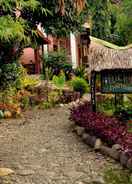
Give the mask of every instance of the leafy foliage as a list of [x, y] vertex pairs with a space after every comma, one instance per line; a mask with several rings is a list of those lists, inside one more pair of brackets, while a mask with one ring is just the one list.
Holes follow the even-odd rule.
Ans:
[[72, 86], [74, 91], [80, 92], [81, 96], [85, 93], [89, 91], [89, 87], [87, 81], [82, 78], [76, 77], [72, 79], [71, 82], [71, 86]]
[[121, 11], [120, 9], [119, 14], [117, 20], [117, 26], [116, 24], [117, 28], [116, 31], [120, 38], [121, 38], [120, 41], [121, 43], [121, 41], [125, 43], [125, 44], [128, 43], [126, 44], [132, 43], [132, 32], [131, 34], [132, 26], [132, 18], [131, 20], [132, 15], [131, 11], [132, 7], [132, 1], [128, 0], [127, 0], [123, 1], [123, 2], [121, 6]]
[[48, 55], [44, 55], [43, 60], [43, 74], [45, 77], [45, 72], [46, 74], [45, 69], [48, 68], [51, 72], [52, 74], [50, 79], [52, 79], [52, 75], [59, 75], [59, 73], [63, 70], [67, 79], [68, 79], [69, 75], [72, 71], [72, 65], [67, 62], [67, 59], [66, 54], [64, 50], [60, 50], [62, 51], [50, 52], [49, 51]]
[[1, 89], [10, 88], [8, 87], [16, 86], [16, 88], [18, 87], [19, 89], [20, 79], [20, 67], [16, 66], [18, 65], [14, 63], [12, 64], [6, 64], [2, 65], [1, 69], [0, 70], [0, 80], [1, 78], [0, 83], [0, 85]]
[[96, 37], [102, 39], [109, 41], [116, 44], [124, 46], [124, 45], [131, 44], [132, 40], [132, 35], [131, 31], [132, 27], [132, 18], [131, 20], [132, 15], [131, 11], [132, 7], [132, 1], [130, 0], [117, 1], [113, 0], [110, 1], [106, 0], [97, 0], [93, 1], [91, 0], [87, 0], [89, 7], [88, 5], [88, 10], [89, 8], [91, 18], [89, 18], [92, 26], [91, 34]]
[[80, 66], [76, 68], [74, 72], [76, 76], [84, 79], [87, 79], [87, 75], [88, 75], [86, 71], [84, 66]]
[[131, 184], [132, 182], [132, 177], [129, 172], [124, 172], [124, 170], [111, 169], [107, 169], [109, 170], [106, 170], [104, 174], [104, 178], [107, 184]]
[[[25, 41], [29, 42], [29, 37], [26, 36], [25, 33], [26, 22], [23, 20], [22, 19], [18, 21], [19, 20], [14, 21], [13, 17], [12, 17], [8, 15], [6, 16], [1, 16], [0, 19], [0, 38], [2, 41], [6, 41], [9, 42], [14, 39], [17, 40], [19, 39], [19, 42], [23, 41], [27, 42]], [[8, 29], [6, 29], [4, 28], [8, 27]]]
[[73, 107], [71, 110], [71, 112], [70, 119], [75, 122], [80, 126], [84, 127], [88, 130], [87, 131], [96, 136], [101, 138], [102, 140], [106, 142], [110, 145], [114, 144], [118, 144], [122, 145], [122, 151], [126, 152], [129, 156], [132, 156], [132, 134], [127, 132], [127, 125], [113, 117], [108, 117], [101, 113], [97, 112], [96, 113], [91, 111], [91, 107], [89, 103], [88, 104], [87, 102], [82, 105], [80, 105], [77, 107]]
[[65, 81], [65, 75], [63, 73], [58, 76], [53, 76], [53, 80], [52, 80], [54, 84], [58, 89], [62, 89], [64, 87]]
[[78, 1], [72, 0], [74, 1], [69, 0], [63, 1], [59, 0], [45, 1], [40, 0], [42, 7], [47, 8], [51, 13], [47, 15], [49, 16], [44, 16], [42, 17], [40, 13], [38, 19], [42, 21], [39, 22], [42, 22], [47, 33], [50, 33], [54, 35], [64, 36], [69, 35], [70, 31], [76, 31], [81, 29], [81, 25], [85, 20], [84, 18], [87, 13], [86, 11], [85, 13], [78, 11], [80, 12], [79, 14], [76, 7], [75, 9], [75, 5], [80, 1], [85, 2], [82, 0], [76, 0]]
[[[81, 22], [79, 18], [80, 14], [76, 13], [78, 12], [74, 1], [66, 0], [65, 2], [60, 0], [49, 1], [35, 0], [18, 0], [20, 1], [12, 0], [1, 0], [0, 5], [0, 9], [1, 21], [3, 20], [2, 29], [3, 30], [4, 28], [7, 35], [7, 38], [5, 39], [9, 40], [17, 35], [13, 35], [17, 33], [19, 35], [25, 40], [26, 35], [27, 36], [32, 36], [31, 32], [33, 32], [30, 30], [35, 30], [38, 23], [42, 23], [43, 26], [47, 32], [57, 33], [58, 31], [61, 32], [68, 32], [68, 30], [77, 29], [80, 23]], [[10, 24], [8, 25], [7, 19], [9, 19], [8, 16], [10, 16], [10, 18], [13, 24], [12, 25]], [[23, 29], [22, 30], [23, 21], [25, 21], [26, 25], [27, 26]], [[10, 31], [10, 35], [8, 32], [9, 29], [6, 28], [11, 27]], [[3, 38], [1, 34], [0, 35], [0, 39], [2, 39]], [[17, 28], [15, 32], [13, 31], [16, 27]], [[23, 35], [23, 30], [25, 30], [24, 34]], [[3, 27], [5, 24], [7, 26]]]
[[103, 39], [108, 40], [108, 36], [110, 35], [110, 16], [109, 5], [108, 0], [97, 0], [93, 1], [88, 1], [90, 9], [91, 9], [92, 25], [92, 29], [91, 31], [93, 36], [97, 36], [95, 37], [99, 38]]

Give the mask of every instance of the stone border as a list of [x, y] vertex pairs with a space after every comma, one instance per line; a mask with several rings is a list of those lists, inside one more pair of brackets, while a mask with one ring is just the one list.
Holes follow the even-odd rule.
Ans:
[[116, 144], [111, 147], [107, 147], [109, 146], [104, 143], [103, 143], [101, 139], [94, 136], [92, 136], [86, 132], [85, 128], [83, 127], [77, 126], [79, 125], [74, 124], [74, 130], [73, 130], [85, 143], [93, 148], [94, 148], [95, 151], [98, 151], [105, 155], [110, 157], [117, 161], [119, 161], [122, 166], [127, 168], [131, 170], [132, 170], [132, 158], [127, 156], [124, 151], [123, 153], [121, 150], [121, 145], [117, 144]]

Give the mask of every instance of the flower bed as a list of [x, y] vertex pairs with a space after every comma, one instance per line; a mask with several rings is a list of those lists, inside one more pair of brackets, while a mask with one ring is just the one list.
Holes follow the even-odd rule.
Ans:
[[70, 120], [74, 121], [75, 123], [81, 127], [84, 127], [86, 132], [87, 132], [91, 135], [93, 135], [99, 138], [101, 138], [101, 140], [107, 143], [110, 147], [114, 144], [118, 144], [121, 145], [121, 152], [125, 153], [129, 158], [132, 157], [132, 133], [129, 133], [127, 129], [127, 124], [124, 123], [120, 121], [113, 117], [108, 117], [101, 113], [97, 112], [96, 113], [91, 111], [91, 107], [89, 103], [85, 103], [71, 109]]

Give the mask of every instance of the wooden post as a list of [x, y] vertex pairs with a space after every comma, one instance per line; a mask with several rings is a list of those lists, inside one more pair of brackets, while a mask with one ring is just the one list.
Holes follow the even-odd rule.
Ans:
[[91, 100], [92, 108], [93, 112], [96, 112], [96, 73], [97, 72], [93, 71], [91, 73]]
[[115, 102], [114, 100], [115, 104], [115, 110], [117, 110], [117, 94], [115, 92]]
[[34, 50], [35, 58], [35, 74], [40, 74], [41, 67], [40, 66], [40, 59], [39, 52], [39, 48], [37, 48]]

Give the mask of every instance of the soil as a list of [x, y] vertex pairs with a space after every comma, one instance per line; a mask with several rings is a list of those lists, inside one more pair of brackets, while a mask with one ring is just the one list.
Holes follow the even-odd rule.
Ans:
[[72, 130], [73, 123], [68, 120], [69, 114], [69, 106], [64, 106], [64, 107], [47, 110], [37, 110], [27, 111], [22, 118], [18, 119], [6, 120], [2, 120], [0, 124], [0, 167], [9, 168], [14, 170], [15, 174], [9, 176], [1, 177], [0, 180], [0, 184], [87, 184], [91, 184], [91, 181], [95, 179], [98, 180], [102, 177], [104, 170], [111, 167], [115, 168], [119, 167], [118, 163], [104, 156], [97, 152], [95, 152], [89, 147], [82, 142], [75, 134]]

